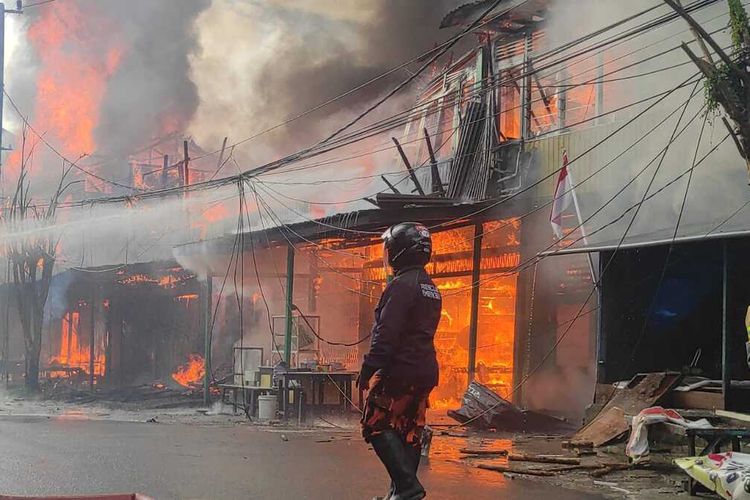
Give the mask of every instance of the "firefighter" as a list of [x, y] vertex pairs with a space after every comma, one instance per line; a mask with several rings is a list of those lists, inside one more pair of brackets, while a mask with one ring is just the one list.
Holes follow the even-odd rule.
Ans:
[[367, 391], [366, 407], [361, 421], [364, 440], [372, 446], [391, 478], [391, 489], [385, 498], [392, 500], [417, 500], [425, 497], [425, 492], [416, 475], [421, 454], [421, 441], [429, 395], [438, 382], [438, 364], [433, 340], [441, 315], [442, 299], [439, 291], [424, 269], [432, 254], [432, 241], [427, 227], [417, 223], [400, 223], [387, 230], [382, 237], [384, 246], [383, 257], [386, 276], [392, 268], [393, 273], [377, 305], [369, 352], [365, 356], [358, 380], [360, 387]]

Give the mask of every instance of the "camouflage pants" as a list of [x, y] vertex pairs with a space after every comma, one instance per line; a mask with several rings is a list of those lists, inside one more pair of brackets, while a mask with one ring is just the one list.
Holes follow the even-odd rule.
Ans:
[[379, 371], [370, 379], [365, 410], [361, 421], [363, 437], [367, 443], [372, 437], [388, 429], [396, 430], [408, 446], [421, 447], [422, 433], [425, 427], [426, 411], [429, 406], [428, 400], [432, 388], [423, 388], [400, 385], [382, 379]]

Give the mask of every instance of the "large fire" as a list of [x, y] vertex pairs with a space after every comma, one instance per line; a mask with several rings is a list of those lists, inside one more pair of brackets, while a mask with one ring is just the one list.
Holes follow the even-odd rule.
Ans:
[[[54, 370], [50, 373], [50, 377], [66, 377], [72, 374], [70, 369], [75, 369], [87, 374], [90, 373], [91, 354], [90, 343], [82, 342], [80, 335], [80, 311], [67, 312], [62, 320], [61, 325], [60, 350], [50, 358], [49, 365], [53, 368], [66, 368], [66, 370]], [[105, 357], [102, 344], [99, 342], [94, 345], [94, 374], [98, 376], [104, 375], [105, 369]]]
[[[476, 358], [476, 380], [486, 385], [503, 397], [508, 397], [512, 389], [513, 377], [513, 367], [516, 283], [516, 276], [503, 276], [483, 284], [480, 290]], [[468, 384], [469, 338], [471, 304], [471, 276], [436, 280], [436, 284], [443, 294], [443, 315], [435, 339], [437, 355], [440, 368], [440, 385], [434, 389], [431, 405], [435, 408], [455, 408], [460, 406], [460, 400]]]
[[179, 366], [176, 371], [172, 374], [172, 378], [179, 384], [185, 387], [193, 387], [201, 384], [205, 373], [205, 362], [203, 357], [199, 354], [190, 354], [187, 362]]
[[[40, 62], [36, 84], [35, 107], [31, 121], [34, 128], [57, 147], [62, 154], [73, 160], [83, 155], [92, 153], [96, 151], [95, 131], [100, 119], [100, 107], [104, 97], [108, 81], [119, 65], [125, 49], [117, 43], [116, 29], [96, 14], [96, 4], [88, 4], [85, 16], [77, 2], [69, 2], [62, 8], [41, 8], [38, 16], [28, 28], [28, 40], [36, 52]], [[9, 158], [10, 167], [18, 170], [21, 160], [21, 150], [19, 146]], [[100, 40], [107, 40], [107, 45], [102, 48]]]
[[[513, 382], [517, 274], [502, 272], [516, 268], [520, 262], [518, 231], [521, 224], [516, 220], [485, 222], [481, 264], [481, 284], [479, 291], [475, 376], [476, 380], [486, 385], [503, 397], [511, 397]], [[474, 230], [473, 226], [433, 233], [433, 262], [426, 267], [443, 295], [443, 307], [441, 319], [435, 339], [435, 344], [440, 371], [440, 382], [432, 394], [431, 406], [435, 408], [457, 408], [468, 385], [469, 345], [471, 318], [471, 307]], [[368, 248], [368, 264], [363, 275], [366, 280], [383, 281], [382, 244]]]

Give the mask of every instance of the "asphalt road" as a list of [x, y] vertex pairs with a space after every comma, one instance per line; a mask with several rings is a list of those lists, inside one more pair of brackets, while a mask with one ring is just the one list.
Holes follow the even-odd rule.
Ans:
[[[212, 426], [80, 420], [55, 417], [8, 417], [0, 419], [0, 495], [61, 495], [139, 492], [157, 499], [337, 499], [368, 500], [385, 489], [388, 478], [371, 450], [354, 435], [265, 431], [248, 426]], [[598, 498], [532, 482], [505, 479], [501, 474], [478, 470], [445, 460], [431, 459], [429, 464], [423, 465], [420, 474], [431, 499], [513, 499], [554, 498], [558, 500]]]

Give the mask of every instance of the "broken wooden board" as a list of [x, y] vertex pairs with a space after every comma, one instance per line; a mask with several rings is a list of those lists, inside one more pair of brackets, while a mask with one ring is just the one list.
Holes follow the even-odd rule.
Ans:
[[510, 473], [522, 475], [540, 476], [549, 477], [553, 476], [557, 473], [551, 471], [536, 469], [517, 468], [505, 465], [482, 464], [478, 464], [476, 468], [503, 473]]
[[582, 442], [592, 442], [595, 447], [601, 446], [623, 435], [631, 428], [625, 416], [634, 416], [644, 409], [651, 407], [664, 397], [681, 380], [682, 374], [675, 372], [656, 372], [658, 373], [639, 374], [632, 378], [624, 389], [617, 391], [598, 416], [585, 426], [572, 438], [571, 443]]
[[724, 408], [724, 395], [720, 392], [711, 392], [704, 390], [694, 390], [686, 392], [674, 392], [670, 395], [671, 407], [678, 409], [695, 409], [720, 410]]
[[568, 465], [580, 465], [580, 459], [573, 457], [567, 457], [547, 455], [533, 455], [513, 453], [508, 455], [508, 461], [544, 463]]
[[619, 437], [627, 431], [629, 427], [625, 419], [625, 413], [620, 407], [608, 407], [603, 410], [600, 415], [576, 434], [571, 441], [571, 446], [575, 446], [578, 442], [585, 443], [592, 443], [594, 447], [598, 447], [610, 441]]

